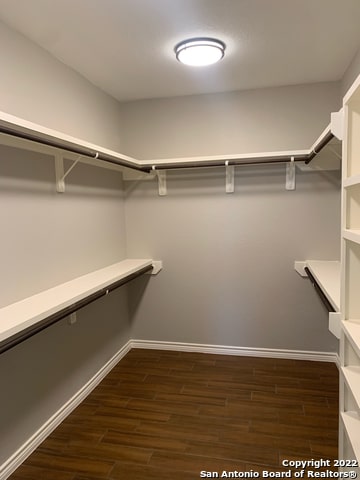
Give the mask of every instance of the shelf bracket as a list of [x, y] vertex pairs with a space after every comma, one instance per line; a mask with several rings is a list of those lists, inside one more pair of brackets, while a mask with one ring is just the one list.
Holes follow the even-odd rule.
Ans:
[[295, 190], [296, 182], [296, 174], [294, 157], [292, 155], [291, 160], [291, 161], [286, 164], [286, 190]]
[[[64, 174], [64, 160], [62, 155], [60, 154], [56, 154], [55, 157], [55, 164], [56, 186], [56, 191], [59, 193], [64, 193], [65, 191], [65, 179], [66, 177], [72, 170], [77, 164], [80, 160], [82, 156], [80, 155], [73, 163]], [[95, 157], [96, 159], [98, 156], [98, 152]]]
[[336, 112], [332, 112], [331, 114], [331, 118], [330, 129], [332, 134], [339, 140], [343, 140], [343, 135], [344, 121], [343, 108]]
[[329, 312], [329, 329], [330, 331], [336, 338], [340, 339], [341, 333], [341, 313], [339, 312]]
[[167, 194], [166, 174], [166, 170], [156, 170], [156, 166], [154, 165], [153, 164], [152, 169], [155, 173], [157, 175], [158, 183], [158, 188], [159, 196], [166, 196]]
[[226, 193], [234, 193], [234, 181], [235, 167], [234, 165], [230, 166], [228, 161], [225, 162], [226, 178]]
[[305, 270], [304, 270], [307, 265], [307, 262], [305, 261], [295, 261], [294, 264], [294, 268], [297, 273], [302, 277], [306, 277], [308, 276]]
[[64, 165], [63, 156], [60, 154], [56, 154], [55, 157], [55, 167], [56, 187], [56, 191], [59, 193], [64, 193], [65, 191], [64, 170]]
[[152, 265], [152, 270], [151, 270], [145, 274], [153, 275], [156, 275], [162, 270], [163, 266], [163, 264], [161, 260], [153, 260]]

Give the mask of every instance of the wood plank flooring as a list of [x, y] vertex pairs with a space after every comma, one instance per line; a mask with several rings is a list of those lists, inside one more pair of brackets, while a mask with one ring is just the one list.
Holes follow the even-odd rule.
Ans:
[[331, 363], [150, 350], [132, 349], [87, 398], [9, 478], [15, 480], [191, 480], [201, 478], [200, 472], [234, 472], [272, 472], [289, 471], [282, 464], [283, 459], [300, 460], [337, 458], [338, 418], [338, 369]]

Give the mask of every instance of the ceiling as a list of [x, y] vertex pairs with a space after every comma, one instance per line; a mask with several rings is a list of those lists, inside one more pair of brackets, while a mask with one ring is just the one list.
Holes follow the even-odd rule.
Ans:
[[[0, 19], [45, 49], [58, 59], [78, 72], [94, 84], [120, 101], [196, 94], [340, 80], [360, 45], [360, 0], [0, 0]], [[176, 61], [173, 50], [175, 44], [184, 39], [197, 36], [217, 37], [227, 43], [226, 56], [218, 64], [202, 68], [185, 66]]]

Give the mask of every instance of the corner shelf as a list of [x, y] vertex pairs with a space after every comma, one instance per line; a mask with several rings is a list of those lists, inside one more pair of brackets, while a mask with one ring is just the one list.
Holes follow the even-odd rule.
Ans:
[[128, 259], [82, 276], [4, 307], [0, 309], [0, 353], [5, 351], [29, 337], [67, 316], [86, 305], [115, 289], [139, 275], [151, 271], [153, 267], [152, 259]]

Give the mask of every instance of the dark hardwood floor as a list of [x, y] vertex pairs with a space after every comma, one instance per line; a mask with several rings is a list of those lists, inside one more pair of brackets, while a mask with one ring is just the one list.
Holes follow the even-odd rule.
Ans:
[[290, 468], [281, 465], [283, 460], [337, 459], [338, 417], [338, 369], [331, 363], [150, 350], [132, 349], [88, 397], [43, 443], [9, 479], [14, 480], [163, 480], [191, 480], [201, 478], [201, 472], [234, 472], [287, 472]]

